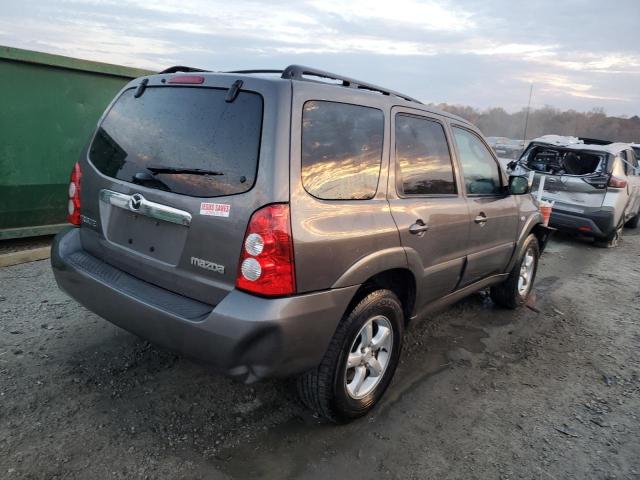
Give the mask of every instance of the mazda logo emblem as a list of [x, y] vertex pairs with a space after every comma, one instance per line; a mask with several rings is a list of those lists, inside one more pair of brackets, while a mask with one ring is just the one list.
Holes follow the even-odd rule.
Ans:
[[144, 200], [144, 197], [140, 194], [135, 194], [130, 197], [129, 205], [130, 209], [135, 211], [139, 210]]

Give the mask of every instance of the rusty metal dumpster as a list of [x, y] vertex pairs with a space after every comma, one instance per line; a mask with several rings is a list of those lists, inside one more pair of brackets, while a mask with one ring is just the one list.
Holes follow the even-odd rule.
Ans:
[[0, 46], [0, 171], [0, 239], [39, 235], [54, 233], [63, 226], [65, 220], [69, 174], [105, 108], [122, 86], [132, 78], [149, 74], [149, 71]]

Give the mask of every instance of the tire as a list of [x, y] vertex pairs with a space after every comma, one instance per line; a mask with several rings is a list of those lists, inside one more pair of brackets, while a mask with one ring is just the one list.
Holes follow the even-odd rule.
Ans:
[[[401, 351], [404, 326], [404, 317], [401, 303], [393, 291], [380, 289], [368, 294], [342, 319], [319, 366], [301, 375], [297, 380], [298, 395], [305, 406], [326, 419], [338, 423], [345, 423], [368, 413], [382, 397], [392, 378], [398, 363]], [[368, 334], [372, 341], [386, 337], [385, 346], [376, 351], [372, 349], [363, 354], [360, 349], [366, 339], [361, 332], [369, 322], [373, 325]], [[376, 370], [365, 362], [373, 362], [374, 356], [378, 367], [384, 366], [380, 375], [370, 374]], [[359, 356], [361, 363], [354, 367], [347, 368], [347, 362], [350, 357], [355, 361]], [[363, 368], [366, 378], [357, 391], [358, 378], [363, 378]], [[383, 335], [386, 328], [391, 333], [387, 336]]]
[[622, 236], [623, 231], [623, 227], [621, 225], [613, 232], [607, 237], [603, 238], [596, 238], [594, 241], [594, 245], [600, 248], [614, 248], [618, 246]]
[[[540, 254], [539, 244], [535, 235], [530, 234], [525, 240], [522, 250], [509, 275], [506, 281], [490, 288], [490, 295], [495, 304], [505, 308], [512, 309], [517, 308], [525, 304], [531, 292], [537, 271]], [[527, 278], [526, 285], [521, 284], [521, 273], [525, 273], [524, 269], [525, 259], [531, 258], [532, 264], [527, 270]]]
[[640, 223], [640, 213], [636, 214], [636, 215], [626, 222], [625, 227], [628, 228], [632, 229], [636, 229]]

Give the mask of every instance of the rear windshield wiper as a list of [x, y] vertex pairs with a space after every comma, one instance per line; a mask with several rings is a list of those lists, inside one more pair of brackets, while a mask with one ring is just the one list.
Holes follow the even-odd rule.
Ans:
[[165, 166], [146, 166], [145, 168], [150, 171], [154, 174], [187, 174], [209, 176], [221, 176], [225, 174], [222, 172], [196, 168], [171, 167]]
[[170, 187], [163, 182], [157, 179], [151, 174], [147, 172], [139, 172], [134, 174], [132, 178], [132, 182], [141, 185], [153, 186], [153, 188], [157, 188], [161, 190], [167, 191], [171, 191]]

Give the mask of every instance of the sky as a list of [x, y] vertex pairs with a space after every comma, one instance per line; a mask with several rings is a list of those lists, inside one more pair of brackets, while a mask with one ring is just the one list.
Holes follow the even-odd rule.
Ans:
[[296, 63], [315, 67], [386, 86], [427, 102], [469, 105], [481, 109], [498, 106], [514, 112], [526, 106], [531, 83], [533, 86], [532, 107], [550, 106], [585, 111], [602, 107], [608, 115], [640, 115], [640, 0], [334, 0], [260, 1], [238, 0], [0, 0], [0, 44], [98, 61], [159, 70], [172, 65], [186, 65], [215, 70], [281, 68]]

